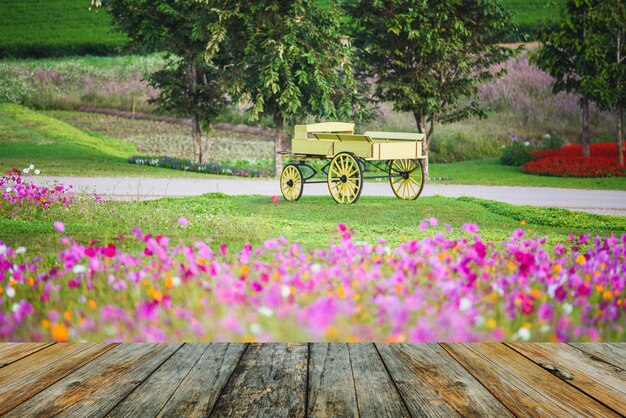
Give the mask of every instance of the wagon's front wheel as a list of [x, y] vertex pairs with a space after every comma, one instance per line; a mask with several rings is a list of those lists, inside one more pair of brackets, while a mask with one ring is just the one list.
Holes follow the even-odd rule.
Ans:
[[303, 191], [303, 179], [301, 170], [296, 164], [288, 164], [282, 170], [280, 181], [281, 192], [286, 201], [296, 201], [300, 199]]
[[362, 190], [363, 180], [362, 170], [360, 164], [352, 154], [343, 152], [336, 155], [330, 163], [328, 171], [328, 187], [331, 195], [336, 202], [340, 204], [348, 204], [355, 203], [360, 196]]
[[415, 200], [421, 194], [424, 183], [424, 175], [423, 164], [421, 160], [401, 159], [397, 160], [392, 160], [389, 165], [389, 179], [391, 187], [394, 193], [399, 199], [406, 200]]

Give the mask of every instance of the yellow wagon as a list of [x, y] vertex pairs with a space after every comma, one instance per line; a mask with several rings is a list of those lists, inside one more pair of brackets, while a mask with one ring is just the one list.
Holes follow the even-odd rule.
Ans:
[[[420, 195], [424, 184], [423, 161], [426, 157], [421, 149], [425, 134], [385, 132], [366, 132], [361, 135], [354, 134], [354, 124], [350, 123], [331, 122], [303, 125], [296, 125], [290, 153], [280, 152], [291, 161], [284, 168], [280, 177], [280, 184], [283, 197], [288, 201], [296, 201], [301, 197], [304, 184], [317, 183], [327, 183], [331, 195], [336, 202], [342, 204], [355, 203], [361, 195], [364, 179], [374, 179], [387, 178], [394, 193], [399, 199], [414, 200]], [[327, 161], [321, 169], [312, 166], [307, 162], [316, 160]], [[327, 178], [320, 181], [318, 174], [322, 174]], [[380, 176], [380, 172], [387, 173]]]

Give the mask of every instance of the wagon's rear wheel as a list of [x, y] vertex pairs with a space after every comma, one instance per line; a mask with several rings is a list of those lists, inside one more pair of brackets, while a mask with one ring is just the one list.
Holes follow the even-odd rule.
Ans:
[[399, 199], [406, 200], [415, 200], [420, 194], [423, 188], [424, 182], [424, 175], [423, 164], [421, 160], [401, 159], [397, 160], [392, 160], [389, 165], [389, 182], [394, 193]]
[[303, 178], [301, 170], [297, 165], [292, 164], [288, 164], [282, 170], [280, 181], [281, 192], [286, 201], [296, 201], [300, 199], [303, 191]]
[[348, 204], [355, 203], [360, 196], [362, 190], [363, 178], [362, 170], [360, 164], [352, 154], [343, 152], [336, 155], [332, 160], [329, 166], [328, 173], [328, 185], [330, 193], [334, 200], [340, 204]]

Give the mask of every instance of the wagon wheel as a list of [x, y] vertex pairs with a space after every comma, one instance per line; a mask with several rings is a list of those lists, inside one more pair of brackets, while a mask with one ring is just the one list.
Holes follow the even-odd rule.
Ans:
[[334, 200], [340, 204], [348, 204], [355, 203], [358, 199], [361, 193], [363, 180], [362, 169], [358, 161], [349, 153], [343, 152], [336, 155], [330, 163], [328, 171], [328, 185], [330, 193]]
[[282, 170], [280, 182], [281, 192], [286, 201], [296, 201], [300, 199], [303, 191], [303, 179], [301, 169], [296, 165], [292, 164], [288, 164]]
[[423, 164], [421, 160], [402, 159], [398, 160], [391, 160], [389, 167], [389, 182], [394, 193], [399, 199], [406, 200], [415, 200], [420, 194], [423, 188], [424, 182], [424, 177]]

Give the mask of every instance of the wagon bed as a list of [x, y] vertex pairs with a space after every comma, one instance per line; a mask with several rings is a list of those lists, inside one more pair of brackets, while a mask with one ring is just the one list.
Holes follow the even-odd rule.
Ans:
[[[416, 133], [381, 132], [369, 131], [359, 135], [354, 133], [354, 123], [330, 122], [295, 126], [291, 152], [280, 152], [292, 162], [285, 166], [281, 175], [281, 191], [286, 201], [296, 201], [301, 197], [304, 183], [327, 183], [332, 197], [338, 203], [345, 204], [354, 203], [359, 199], [364, 179], [388, 178], [392, 189], [398, 198], [406, 200], [415, 200], [420, 194], [424, 185], [423, 160], [428, 157], [424, 156], [422, 144], [425, 135]], [[326, 160], [327, 164], [318, 170], [307, 162], [317, 160]], [[388, 172], [383, 176], [363, 175], [374, 171]], [[325, 174], [326, 180], [316, 180], [317, 174]]]

